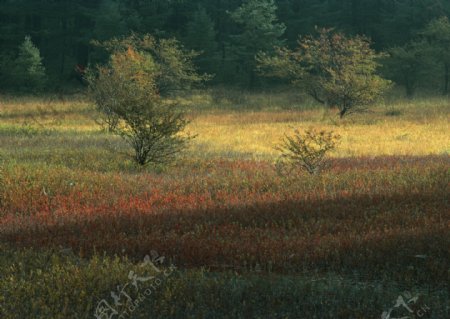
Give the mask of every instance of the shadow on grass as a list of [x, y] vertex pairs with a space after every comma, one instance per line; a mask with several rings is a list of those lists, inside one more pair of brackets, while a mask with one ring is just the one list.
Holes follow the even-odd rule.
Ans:
[[251, 205], [197, 210], [164, 211], [158, 213], [107, 211], [81, 218], [61, 217], [52, 221], [52, 225], [46, 225], [46, 220], [24, 220], [23, 224], [10, 227], [4, 222], [0, 238], [16, 247], [70, 248], [82, 256], [88, 256], [95, 252], [128, 256], [139, 260], [152, 249], [173, 260], [179, 267], [190, 268], [204, 267], [215, 270], [254, 271], [285, 273], [317, 272], [357, 273], [366, 278], [394, 278], [399, 281], [442, 283], [448, 279], [448, 266], [450, 262], [450, 234], [448, 204], [443, 193], [403, 193], [399, 194], [344, 197], [322, 200], [284, 201], [257, 203]]

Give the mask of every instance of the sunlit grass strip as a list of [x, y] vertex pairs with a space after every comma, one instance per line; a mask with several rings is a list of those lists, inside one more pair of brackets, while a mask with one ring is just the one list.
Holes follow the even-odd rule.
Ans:
[[[337, 119], [333, 111], [309, 108], [271, 111], [263, 105], [259, 108], [230, 110], [219, 106], [211, 111], [212, 105], [204, 110], [189, 110], [188, 115], [193, 119], [188, 129], [191, 133], [198, 135], [191, 148], [190, 156], [203, 158], [214, 157], [273, 159], [278, 155], [273, 146], [278, 144], [284, 133], [289, 132], [292, 128], [305, 129], [312, 127], [334, 131], [343, 137], [341, 145], [331, 157], [394, 155], [415, 155], [450, 154], [450, 143], [448, 138], [450, 109], [448, 99], [433, 99], [410, 102], [397, 102], [384, 106], [380, 105], [374, 109], [374, 113], [361, 114], [342, 121]], [[26, 145], [26, 141], [21, 142], [19, 138], [41, 137], [47, 135], [63, 135], [79, 133], [73, 144], [70, 138], [48, 138], [49, 148], [72, 149], [84, 138], [86, 144], [92, 142], [92, 134], [103, 136], [105, 141], [111, 139], [95, 122], [95, 113], [89, 103], [81, 101], [8, 100], [0, 105], [0, 140], [4, 146], [12, 139], [16, 143]], [[254, 100], [260, 101], [261, 96], [254, 95], [246, 98], [247, 102]], [[46, 139], [41, 138], [38, 143], [47, 149]], [[397, 116], [388, 116], [390, 109], [399, 112]], [[282, 103], [282, 97], [278, 97], [277, 103]], [[191, 99], [199, 99], [194, 94]], [[207, 99], [211, 104], [214, 100]], [[186, 100], [182, 103], [189, 104]]]

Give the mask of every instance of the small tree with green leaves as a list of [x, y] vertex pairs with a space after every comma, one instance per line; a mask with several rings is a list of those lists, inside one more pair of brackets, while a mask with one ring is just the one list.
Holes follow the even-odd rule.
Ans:
[[16, 87], [21, 90], [40, 90], [45, 84], [46, 78], [45, 69], [42, 63], [42, 60], [39, 49], [34, 45], [29, 36], [27, 36], [19, 48], [19, 53], [14, 62], [13, 73], [13, 82]]
[[128, 48], [132, 48], [138, 52], [144, 54], [152, 59], [154, 64], [154, 70], [152, 70], [152, 75], [155, 81], [155, 89], [160, 95], [165, 96], [176, 94], [178, 92], [190, 89], [196, 85], [200, 85], [211, 78], [208, 74], [199, 74], [193, 61], [200, 53], [186, 50], [176, 39], [157, 39], [151, 35], [147, 34], [143, 36], [134, 34], [124, 38], [115, 38], [104, 42], [94, 41], [93, 44], [102, 48], [111, 53], [128, 50]]
[[364, 110], [379, 97], [389, 87], [390, 82], [375, 74], [379, 65], [377, 60], [382, 56], [370, 48], [370, 42], [367, 38], [360, 36], [350, 38], [340, 33], [334, 32], [330, 29], [320, 29], [317, 37], [307, 36], [299, 39], [298, 48], [294, 51], [284, 48], [278, 48], [276, 56], [271, 56], [264, 53], [259, 54], [257, 58], [258, 68], [263, 75], [280, 77], [289, 79], [294, 84], [304, 90], [317, 101], [330, 107], [337, 107], [341, 118], [348, 114]]
[[280, 145], [275, 148], [282, 153], [278, 162], [279, 168], [283, 168], [287, 167], [290, 170], [300, 168], [312, 175], [318, 174], [326, 167], [327, 161], [327, 156], [330, 151], [334, 150], [340, 140], [340, 136], [332, 132], [321, 130], [309, 129], [302, 133], [298, 130], [295, 130], [292, 136], [286, 135]]
[[160, 69], [154, 58], [149, 54], [139, 51], [130, 46], [127, 50], [119, 49], [113, 52], [108, 65], [98, 67], [95, 73], [91, 72], [88, 77], [90, 88], [90, 93], [102, 117], [102, 122], [108, 126], [110, 131], [122, 137], [134, 150], [132, 157], [138, 165], [157, 164], [163, 164], [170, 161], [183, 149], [190, 137], [181, 133], [188, 122], [181, 112], [177, 111], [176, 106], [163, 100], [159, 94], [157, 85]]

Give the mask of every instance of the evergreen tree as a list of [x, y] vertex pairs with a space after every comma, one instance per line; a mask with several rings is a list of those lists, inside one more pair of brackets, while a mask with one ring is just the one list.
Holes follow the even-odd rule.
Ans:
[[140, 17], [139, 21], [138, 30], [132, 30], [142, 33], [150, 32], [153, 34], [160, 36], [168, 36], [167, 33], [172, 34], [168, 29], [170, 26], [168, 21], [172, 14], [173, 14], [174, 8], [178, 1], [156, 0], [150, 1], [125, 1], [131, 9], [132, 8]]
[[388, 47], [406, 44], [416, 37], [417, 33], [423, 29], [431, 20], [439, 17], [445, 14], [449, 14], [448, 5], [445, 4], [448, 0], [400, 0], [390, 1], [384, 0], [382, 6], [382, 11], [380, 14], [379, 31], [382, 35], [382, 45], [377, 47]]
[[[102, 0], [97, 10], [95, 26], [93, 33], [93, 38], [98, 41], [105, 41], [125, 34], [127, 29], [127, 22], [121, 13], [120, 0]], [[90, 65], [105, 61], [108, 57], [107, 53], [95, 47], [90, 50], [88, 58]], [[76, 74], [78, 75], [77, 79], [82, 81], [79, 72]]]
[[412, 98], [414, 95], [421, 79], [425, 77], [431, 63], [429, 56], [429, 49], [427, 43], [423, 41], [413, 41], [403, 46], [399, 46], [388, 49], [388, 57], [384, 62], [385, 72], [389, 78], [393, 80], [398, 84], [405, 87], [407, 97]]
[[102, 0], [99, 7], [98, 14], [97, 18], [95, 23], [94, 36], [97, 40], [105, 40], [110, 39], [114, 37], [122, 35], [126, 31], [125, 26], [122, 19], [120, 8], [118, 0]]
[[[205, 52], [195, 60], [202, 70], [216, 73], [216, 81], [224, 84], [235, 83], [238, 75], [247, 83], [255, 83], [254, 66], [254, 55], [260, 51], [270, 51], [274, 45], [279, 45], [281, 37], [286, 38], [288, 48], [295, 48], [298, 34], [311, 34], [316, 26], [332, 28], [350, 35], [365, 35], [371, 39], [376, 50], [383, 51], [388, 48], [406, 45], [416, 38], [417, 33], [433, 20], [443, 16], [450, 17], [450, 1], [446, 0], [272, 0], [198, 0], [191, 1], [140, 0], [0, 0], [0, 54], [4, 67], [0, 67], [0, 76], [4, 79], [11, 78], [13, 60], [8, 62], [8, 57], [15, 59], [17, 48], [27, 34], [39, 45], [41, 53], [46, 59], [46, 71], [51, 81], [62, 88], [69, 84], [75, 65], [85, 66], [89, 63], [106, 62], [107, 56], [98, 54], [98, 50], [92, 50], [91, 39], [105, 40], [131, 32], [142, 34], [150, 32], [160, 38], [174, 38], [183, 39], [187, 47]], [[437, 54], [438, 41], [429, 41], [436, 50], [432, 57], [443, 65], [441, 69], [444, 91], [450, 91], [450, 71], [447, 72], [442, 55]]]
[[256, 62], [255, 57], [259, 52], [272, 52], [275, 46], [281, 46], [284, 42], [280, 39], [286, 29], [284, 23], [279, 23], [276, 14], [277, 7], [274, 0], [247, 0], [237, 9], [231, 13], [232, 20], [240, 26], [240, 33], [232, 37], [235, 48], [235, 53], [238, 59], [239, 64], [241, 64], [245, 74], [248, 74], [250, 87], [254, 87]]
[[443, 94], [446, 95], [449, 93], [450, 79], [450, 20], [446, 17], [441, 17], [430, 22], [427, 26], [423, 32], [423, 34], [428, 40], [433, 50], [433, 54], [436, 58], [438, 62], [442, 65], [443, 71]]
[[21, 90], [36, 90], [42, 88], [45, 83], [46, 75], [39, 49], [33, 44], [30, 37], [26, 36], [24, 41], [19, 48], [19, 52], [18, 56], [14, 62], [14, 72], [13, 77], [15, 85]]
[[187, 48], [197, 51], [202, 53], [196, 58], [196, 62], [202, 71], [214, 73], [215, 66], [215, 62], [217, 59], [217, 50], [216, 33], [214, 23], [206, 11], [203, 7], [199, 7], [197, 11], [193, 15], [192, 19], [188, 24], [185, 39], [185, 43]]

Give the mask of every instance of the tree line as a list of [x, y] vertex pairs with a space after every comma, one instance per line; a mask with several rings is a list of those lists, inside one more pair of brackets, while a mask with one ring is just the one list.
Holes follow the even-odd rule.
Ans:
[[[380, 53], [384, 52], [380, 58], [383, 75], [405, 87], [405, 93], [412, 97], [418, 88], [438, 89], [448, 95], [450, 82], [450, 24], [447, 18], [450, 14], [450, 1], [443, 0], [207, 0], [0, 0], [0, 86], [3, 90], [36, 87], [39, 82], [44, 90], [58, 90], [78, 83], [81, 79], [80, 75], [87, 66], [106, 62], [109, 56], [105, 51], [93, 45], [93, 40], [105, 41], [115, 37], [127, 36], [132, 32], [139, 34], [151, 34], [159, 39], [177, 39], [186, 49], [201, 52], [192, 59], [200, 73], [213, 74], [212, 84], [236, 85], [253, 88], [275, 83], [258, 75], [255, 56], [262, 52], [275, 55], [277, 47], [296, 49], [299, 36], [314, 34], [321, 28], [333, 28], [349, 37], [364, 36], [371, 40], [371, 47]], [[30, 72], [28, 65], [33, 65], [34, 77], [24, 76], [23, 72]], [[47, 81], [43, 80], [42, 75], [44, 68]]]

